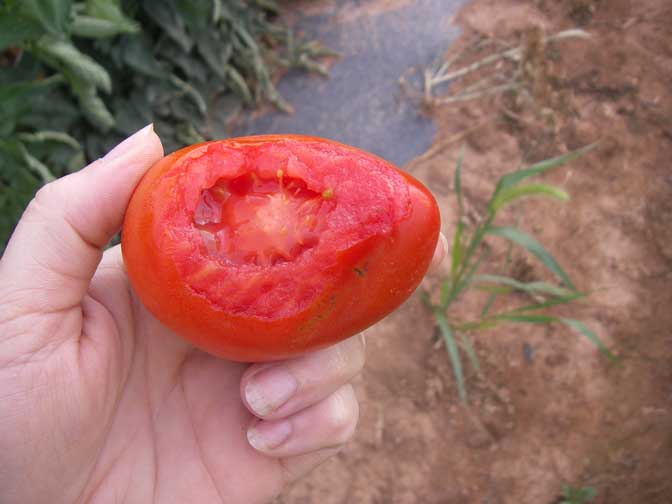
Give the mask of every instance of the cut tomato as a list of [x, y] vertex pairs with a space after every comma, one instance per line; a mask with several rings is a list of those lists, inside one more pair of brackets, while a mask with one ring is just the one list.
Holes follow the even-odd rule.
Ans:
[[283, 358], [334, 343], [366, 328], [397, 307], [417, 286], [429, 265], [439, 234], [439, 212], [433, 197], [421, 184], [382, 159], [352, 147], [319, 138], [286, 135], [237, 138], [191, 146], [174, 153], [157, 163], [141, 181], [128, 207], [122, 234], [123, 254], [131, 282], [143, 303], [160, 321], [205, 351], [234, 360], [261, 361]]

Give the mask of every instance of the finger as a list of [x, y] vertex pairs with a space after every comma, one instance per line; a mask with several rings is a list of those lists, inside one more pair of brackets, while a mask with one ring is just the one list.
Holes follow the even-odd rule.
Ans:
[[445, 235], [441, 232], [439, 235], [439, 239], [435, 250], [434, 255], [430, 264], [429, 271], [431, 273], [437, 272], [441, 264], [445, 258], [448, 250], [448, 243]]
[[362, 370], [365, 360], [365, 345], [363, 336], [359, 335], [343, 341], [331, 347], [296, 358], [277, 363], [254, 365], [247, 370], [241, 381], [241, 389], [243, 400], [248, 409], [257, 417], [268, 419], [282, 418], [301, 410], [324, 399], [349, 381]]
[[30, 292], [30, 296], [22, 296], [23, 308], [34, 311], [58, 311], [77, 305], [81, 300], [101, 258], [101, 250], [120, 227], [127, 204], [135, 187], [146, 170], [164, 155], [160, 140], [150, 124], [120, 144], [107, 155], [81, 170], [44, 186], [31, 202], [21, 218], [0, 262], [0, 277], [16, 292]]
[[351, 385], [346, 384], [320, 402], [289, 417], [275, 420], [262, 420], [256, 419], [248, 429], [247, 436], [250, 445], [257, 450], [273, 457], [289, 457], [306, 454], [329, 448], [335, 448], [343, 445], [355, 434], [359, 411], [358, 403]]

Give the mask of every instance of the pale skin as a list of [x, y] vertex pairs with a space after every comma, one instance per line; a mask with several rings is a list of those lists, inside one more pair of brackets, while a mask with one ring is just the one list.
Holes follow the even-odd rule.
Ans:
[[[0, 262], [0, 501], [10, 503], [251, 503], [269, 502], [282, 488], [338, 452], [356, 431], [358, 404], [350, 382], [362, 369], [365, 359], [364, 339], [361, 335], [301, 357], [268, 364], [242, 364], [219, 359], [199, 351], [162, 326], [139, 302], [128, 282], [119, 247], [102, 250], [120, 226], [132, 191], [146, 170], [164, 154], [160, 141], [150, 125], [85, 169], [45, 186], [28, 206]], [[442, 260], [445, 247], [440, 240], [433, 264]]]

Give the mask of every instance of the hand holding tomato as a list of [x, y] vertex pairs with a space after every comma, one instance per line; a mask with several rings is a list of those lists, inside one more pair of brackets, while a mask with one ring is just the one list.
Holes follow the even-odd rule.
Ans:
[[140, 303], [128, 281], [119, 247], [101, 251], [121, 224], [131, 193], [149, 167], [162, 157], [162, 146], [150, 125], [87, 168], [45, 186], [30, 203], [0, 262], [0, 483], [3, 502], [31, 503], [112, 502], [265, 502], [280, 491], [284, 484], [303, 474], [336, 452], [354, 432], [358, 408], [349, 380], [361, 370], [364, 362], [363, 338], [354, 337], [318, 351], [271, 363], [249, 365], [223, 360], [201, 352], [158, 322]]

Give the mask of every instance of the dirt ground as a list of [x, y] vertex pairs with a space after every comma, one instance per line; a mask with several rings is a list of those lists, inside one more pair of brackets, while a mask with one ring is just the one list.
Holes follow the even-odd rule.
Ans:
[[[465, 30], [446, 58], [470, 46], [477, 37], [525, 47], [522, 69], [523, 87], [516, 92], [457, 104], [428, 107], [440, 130], [431, 151], [405, 167], [431, 187], [442, 207], [444, 232], [449, 236], [454, 226], [453, 170], [461, 144], [465, 146], [463, 181], [468, 207], [478, 214], [498, 177], [518, 166], [522, 160], [535, 161], [600, 140], [598, 148], [585, 157], [544, 177], [572, 195], [568, 204], [532, 199], [517, 207], [518, 225], [544, 242], [582, 290], [593, 292], [588, 302], [561, 312], [585, 321], [622, 359], [614, 366], [584, 339], [562, 328], [505, 326], [472, 335], [482, 364], [482, 375], [469, 375], [469, 406], [460, 405], [446, 352], [437, 340], [429, 314], [416, 295], [398, 311], [368, 331], [368, 365], [356, 384], [361, 404], [360, 428], [353, 442], [337, 457], [285, 492], [278, 504], [555, 503], [563, 484], [594, 487], [599, 493], [593, 502], [613, 504], [672, 503], [672, 5], [668, 0], [475, 0], [463, 9], [455, 21]], [[569, 28], [583, 28], [592, 38], [544, 44], [542, 37]], [[515, 263], [528, 279], [543, 275], [538, 263], [521, 255]], [[461, 314], [478, 308], [468, 298], [455, 308]]]

